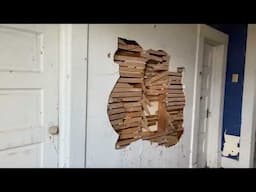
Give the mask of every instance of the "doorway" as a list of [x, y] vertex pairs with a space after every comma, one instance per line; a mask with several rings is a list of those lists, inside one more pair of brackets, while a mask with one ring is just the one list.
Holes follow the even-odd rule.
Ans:
[[190, 167], [197, 167], [201, 168], [208, 167], [212, 168], [221, 166], [221, 140], [224, 97], [224, 91], [226, 67], [226, 63], [228, 40], [228, 36], [224, 33], [206, 25], [198, 25], [198, 38], [197, 55], [195, 77], [195, 82], [193, 123], [191, 145]]

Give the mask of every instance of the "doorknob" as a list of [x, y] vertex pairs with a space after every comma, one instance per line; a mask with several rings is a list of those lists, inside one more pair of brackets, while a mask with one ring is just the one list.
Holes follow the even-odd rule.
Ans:
[[59, 127], [57, 126], [53, 126], [48, 129], [50, 130], [48, 130], [51, 135], [57, 135], [59, 132]]

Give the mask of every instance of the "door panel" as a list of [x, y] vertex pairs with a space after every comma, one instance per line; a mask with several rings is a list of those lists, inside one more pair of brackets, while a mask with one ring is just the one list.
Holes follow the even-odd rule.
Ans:
[[0, 167], [57, 167], [57, 157], [58, 151], [57, 146], [58, 140], [58, 136], [49, 135], [48, 130], [50, 126], [58, 126], [58, 86], [59, 26], [57, 25], [0, 25], [0, 123]]

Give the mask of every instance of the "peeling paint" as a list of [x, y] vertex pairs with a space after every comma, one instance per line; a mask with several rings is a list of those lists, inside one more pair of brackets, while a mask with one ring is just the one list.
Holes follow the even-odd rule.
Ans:
[[225, 133], [224, 134], [224, 146], [222, 154], [224, 156], [237, 156], [239, 153], [239, 146], [240, 138], [239, 136], [229, 135]]

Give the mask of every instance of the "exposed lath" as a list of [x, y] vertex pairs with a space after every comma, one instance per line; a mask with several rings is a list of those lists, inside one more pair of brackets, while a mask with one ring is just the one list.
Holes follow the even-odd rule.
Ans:
[[185, 98], [182, 85], [182, 70], [179, 69], [178, 72], [168, 72], [170, 56], [164, 50], [154, 50], [150, 49], [145, 52], [140, 45], [135, 41], [127, 40], [122, 38], [118, 38], [118, 49], [114, 56], [114, 61], [119, 64], [119, 72], [120, 76], [115, 85], [110, 95], [108, 103], [108, 115], [112, 126], [119, 136], [116, 146], [116, 150], [127, 146], [131, 143], [140, 139], [144, 140], [148, 140], [159, 144], [168, 147], [175, 145], [179, 140], [183, 132], [183, 109], [185, 105]]

